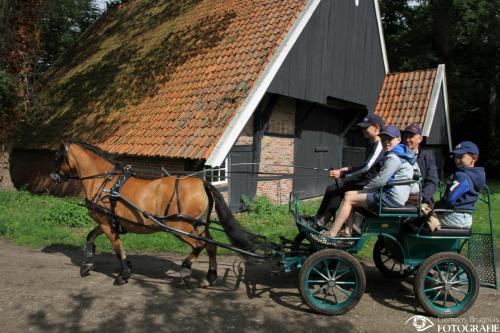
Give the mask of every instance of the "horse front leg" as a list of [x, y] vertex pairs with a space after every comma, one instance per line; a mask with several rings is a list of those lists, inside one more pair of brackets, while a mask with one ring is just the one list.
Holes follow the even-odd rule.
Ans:
[[122, 285], [127, 283], [129, 278], [131, 275], [131, 263], [127, 260], [125, 251], [122, 245], [119, 235], [115, 230], [111, 223], [103, 224], [102, 223], [101, 227], [103, 231], [111, 242], [116, 255], [120, 263], [121, 270], [119, 274], [115, 280], [113, 284], [116, 285]]
[[192, 251], [183, 261], [181, 265], [180, 276], [180, 277], [184, 279], [188, 279], [191, 275], [191, 269], [193, 261], [197, 260], [199, 256], [199, 255], [204, 248], [205, 247], [204, 243], [190, 238], [185, 238], [187, 239], [182, 239], [192, 247]]
[[100, 226], [95, 227], [87, 236], [86, 241], [85, 258], [80, 267], [80, 273], [81, 277], [88, 276], [90, 272], [94, 266], [93, 261], [93, 257], [95, 253], [95, 245], [94, 243], [96, 238], [103, 233], [103, 232]]

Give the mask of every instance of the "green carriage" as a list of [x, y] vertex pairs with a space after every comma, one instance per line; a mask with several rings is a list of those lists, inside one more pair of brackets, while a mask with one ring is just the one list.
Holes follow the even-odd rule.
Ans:
[[457, 229], [445, 228], [432, 232], [425, 228], [412, 226], [408, 221], [419, 216], [420, 206], [410, 206], [394, 209], [381, 208], [378, 213], [360, 211], [362, 218], [358, 224], [360, 233], [359, 237], [341, 238], [330, 238], [323, 235], [301, 215], [300, 201], [291, 193], [289, 211], [294, 215], [299, 232], [310, 242], [299, 247], [291, 245], [282, 249], [281, 264], [286, 272], [299, 267], [299, 290], [304, 301], [314, 310], [320, 313], [334, 315], [346, 313], [359, 302], [365, 290], [366, 278], [360, 263], [352, 256], [362, 249], [369, 238], [376, 238], [373, 253], [373, 260], [379, 271], [388, 277], [393, 278], [415, 275], [414, 288], [415, 295], [424, 310], [433, 316], [442, 317], [455, 317], [464, 313], [474, 304], [481, 286], [498, 288], [496, 275], [490, 193], [486, 187], [481, 196], [481, 201], [488, 206], [489, 233], [472, 233], [471, 229]]

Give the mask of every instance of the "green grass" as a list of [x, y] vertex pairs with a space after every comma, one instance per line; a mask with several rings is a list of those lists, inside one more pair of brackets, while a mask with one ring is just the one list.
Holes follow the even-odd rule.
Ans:
[[[33, 195], [25, 191], [13, 192], [0, 191], [0, 235], [11, 240], [17, 244], [38, 248], [55, 244], [83, 247], [87, 233], [97, 225], [87, 214], [87, 209], [82, 206], [83, 200], [75, 198], [63, 198], [44, 195]], [[292, 239], [296, 233], [296, 227], [286, 205], [278, 206], [273, 205], [266, 199], [260, 198], [252, 204], [250, 213], [237, 214], [237, 219], [249, 230], [263, 234], [273, 241], [277, 241], [281, 235]], [[170, 234], [160, 232], [146, 235], [127, 234], [120, 236], [127, 251], [138, 251], [161, 252], [165, 251], [186, 253], [191, 250], [188, 246]], [[97, 238], [96, 245], [100, 251], [112, 251], [111, 244], [104, 235]], [[220, 231], [211, 232], [215, 239], [225, 243], [229, 243], [224, 233]], [[312, 214], [320, 202], [306, 205]], [[231, 253], [231, 251], [219, 248], [219, 253]], [[213, 225], [217, 228], [221, 226]]]
[[[25, 191], [13, 192], [0, 191], [0, 236], [7, 238], [18, 244], [38, 248], [55, 244], [77, 246], [84, 246], [86, 234], [96, 226], [95, 222], [88, 217], [86, 208], [82, 207], [80, 199], [72, 198], [62, 198], [45, 195], [33, 195]], [[258, 198], [249, 205], [250, 209], [247, 213], [237, 214], [237, 219], [248, 229], [266, 236], [272, 241], [278, 241], [280, 236], [292, 239], [297, 233], [296, 227], [287, 205], [279, 206], [271, 204], [266, 198]], [[135, 251], [160, 252], [167, 251], [188, 253], [189, 247], [170, 234], [160, 233], [145, 235], [126, 234], [121, 236], [127, 251]], [[483, 203], [478, 203], [473, 226], [475, 232], [489, 232], [487, 205]], [[494, 221], [500, 219], [500, 182], [493, 182], [489, 184], [492, 194], [492, 212]], [[303, 213], [313, 215], [319, 206], [320, 200], [313, 200], [303, 203]], [[110, 243], [105, 236], [100, 236], [95, 243], [100, 251], [111, 251]], [[363, 257], [371, 257], [373, 242], [369, 242], [359, 255]], [[217, 240], [228, 243], [227, 239], [223, 232], [217, 231], [212, 233]], [[497, 245], [500, 239], [500, 226], [494, 230]], [[231, 253], [227, 250], [220, 249], [218, 253]]]

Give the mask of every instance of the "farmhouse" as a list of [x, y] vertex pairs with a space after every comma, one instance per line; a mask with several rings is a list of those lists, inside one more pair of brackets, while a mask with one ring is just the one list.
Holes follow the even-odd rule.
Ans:
[[45, 77], [38, 107], [44, 116], [19, 137], [13, 157], [13, 178], [18, 186], [26, 184], [33, 191], [51, 191], [57, 193], [79, 193], [77, 184], [55, 185], [48, 180], [53, 152], [63, 139], [77, 138], [119, 155], [119, 159], [146, 173], [160, 174], [162, 167], [168, 171], [205, 170], [204, 176], [221, 188], [233, 209], [239, 209], [241, 196], [266, 195], [277, 202], [286, 202], [289, 192], [294, 189], [302, 198], [321, 195], [328, 181], [327, 172], [310, 168], [324, 169], [358, 161], [364, 155], [363, 142], [354, 124], [367, 113], [376, 112], [392, 123], [403, 126], [416, 121], [422, 125], [428, 142], [439, 149], [450, 145], [444, 65], [430, 70], [390, 74], [377, 0], [136, 0], [126, 2], [106, 12], [51, 69]]

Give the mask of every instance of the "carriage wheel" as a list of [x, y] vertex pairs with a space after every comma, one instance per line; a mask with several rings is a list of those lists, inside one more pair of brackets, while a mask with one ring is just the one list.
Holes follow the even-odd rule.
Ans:
[[306, 260], [299, 274], [299, 289], [303, 299], [307, 305], [317, 312], [330, 315], [337, 315], [345, 313], [352, 309], [360, 300], [365, 290], [366, 284], [366, 280], [364, 272], [358, 261], [351, 255], [346, 252], [335, 249], [324, 249], [313, 254]]
[[474, 303], [477, 297], [479, 290], [479, 279], [476, 271], [471, 262], [463, 256], [456, 253], [446, 252], [436, 254], [427, 259], [419, 268], [415, 281], [414, 288], [415, 294], [419, 302], [426, 312], [437, 317], [456, 317], [466, 312]]
[[385, 242], [390, 242], [391, 240], [379, 238], [374, 246], [373, 253], [373, 258], [375, 265], [379, 271], [383, 274], [388, 277], [395, 278], [402, 278], [406, 277], [410, 275], [410, 271], [408, 270], [408, 266], [402, 263], [402, 259], [403, 253], [398, 257], [393, 251], [387, 247]]

